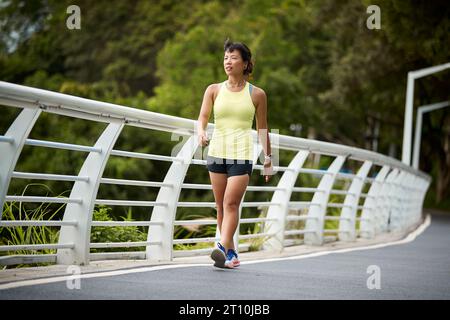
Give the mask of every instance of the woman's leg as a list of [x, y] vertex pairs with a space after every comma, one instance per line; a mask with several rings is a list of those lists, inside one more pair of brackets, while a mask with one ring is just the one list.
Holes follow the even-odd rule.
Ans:
[[235, 249], [233, 237], [238, 225], [239, 215], [239, 208], [241, 200], [246, 190], [247, 186], [249, 182], [249, 175], [247, 174], [242, 175], [230, 176], [228, 179], [223, 201], [224, 209], [224, 216], [222, 225], [221, 242], [223, 246], [227, 249]]
[[224, 211], [223, 205], [224, 195], [227, 184], [227, 175], [224, 173], [216, 173], [209, 171], [210, 178], [214, 196], [217, 209], [217, 227], [221, 235], [222, 234], [221, 230], [223, 217], [223, 209]]

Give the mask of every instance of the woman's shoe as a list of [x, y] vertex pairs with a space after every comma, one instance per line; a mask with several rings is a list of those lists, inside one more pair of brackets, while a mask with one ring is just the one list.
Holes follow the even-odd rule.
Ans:
[[238, 258], [238, 256], [235, 250], [231, 249], [228, 249], [226, 260], [224, 263], [225, 267], [228, 268], [232, 269], [240, 266], [240, 262]]
[[227, 258], [226, 251], [224, 247], [218, 241], [216, 249], [215, 247], [210, 255], [211, 259], [215, 261], [214, 265], [215, 267], [224, 268], [225, 266], [225, 262]]

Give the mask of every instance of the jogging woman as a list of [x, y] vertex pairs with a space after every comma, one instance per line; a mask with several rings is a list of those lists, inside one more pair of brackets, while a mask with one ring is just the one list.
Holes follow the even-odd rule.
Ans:
[[[211, 258], [215, 261], [214, 266], [224, 268], [234, 268], [240, 265], [233, 238], [238, 225], [240, 203], [248, 185], [253, 169], [253, 145], [252, 126], [255, 113], [258, 137], [261, 142], [265, 157], [263, 174], [267, 183], [272, 173], [271, 149], [268, 132], [267, 117], [267, 97], [263, 90], [250, 84], [247, 80], [253, 69], [250, 49], [244, 44], [238, 42], [234, 43], [227, 39], [224, 45], [224, 59], [223, 66], [228, 79], [223, 82], [209, 85], [205, 91], [198, 121], [199, 144], [204, 147], [209, 145], [207, 160], [207, 165], [217, 208], [217, 224], [220, 234], [220, 240], [211, 253]], [[215, 128], [210, 142], [205, 130], [213, 107]]]

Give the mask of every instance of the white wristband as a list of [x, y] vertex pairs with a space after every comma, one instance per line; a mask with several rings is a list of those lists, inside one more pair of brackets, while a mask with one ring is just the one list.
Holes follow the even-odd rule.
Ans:
[[264, 157], [265, 161], [270, 161], [272, 157], [271, 153], [270, 155], [265, 155]]

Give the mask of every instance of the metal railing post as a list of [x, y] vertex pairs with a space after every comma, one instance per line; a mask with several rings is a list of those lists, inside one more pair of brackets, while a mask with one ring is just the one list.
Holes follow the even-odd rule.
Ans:
[[401, 204], [403, 219], [403, 226], [405, 230], [409, 228], [413, 223], [412, 219], [411, 218], [411, 212], [410, 208], [413, 201], [412, 195], [414, 194], [414, 190], [410, 189], [413, 188], [414, 176], [408, 173], [409, 172], [404, 172], [406, 176], [402, 184], [403, 188], [406, 189], [406, 193], [404, 189], [402, 194], [401, 197]]
[[412, 185], [414, 189], [410, 197], [411, 205], [409, 209], [410, 211], [411, 220], [411, 224], [418, 224], [421, 219], [421, 211], [419, 207], [419, 203], [421, 195], [420, 189], [423, 185], [423, 180], [419, 177], [414, 175], [414, 179]]
[[412, 213], [412, 218], [413, 222], [412, 223], [416, 224], [420, 222], [422, 218], [422, 205], [421, 203], [422, 189], [426, 184], [426, 180], [423, 179], [417, 176], [415, 176], [415, 180], [414, 185], [415, 189], [415, 193], [413, 197], [413, 204], [411, 209]]
[[403, 188], [407, 188], [408, 192], [403, 192], [401, 196], [401, 207], [403, 219], [403, 223], [404, 229], [410, 228], [414, 223], [412, 216], [411, 204], [414, 202], [414, 198], [415, 190], [411, 189], [414, 185], [415, 177], [407, 172], [405, 172], [406, 176], [402, 184]]
[[91, 227], [92, 217], [100, 181], [111, 151], [122, 130], [124, 123], [120, 121], [115, 121], [107, 126], [95, 144], [95, 148], [100, 148], [102, 152], [90, 152], [77, 176], [85, 176], [89, 177], [89, 181], [75, 181], [69, 198], [82, 198], [82, 203], [68, 203], [65, 211], [63, 221], [78, 221], [78, 226], [62, 226], [59, 238], [59, 244], [70, 243], [75, 243], [75, 249], [57, 249], [57, 263], [68, 265], [89, 265]]
[[346, 241], [356, 241], [356, 221], [357, 209], [359, 202], [361, 191], [364, 185], [364, 182], [372, 165], [372, 161], [365, 161], [358, 171], [352, 182], [344, 201], [344, 206], [341, 211], [339, 225], [339, 240]]
[[[16, 118], [7, 131], [5, 136], [12, 139], [11, 141], [4, 141], [0, 142], [0, 153], [1, 157], [0, 166], [0, 203], [2, 209], [3, 207], [11, 179], [11, 177], [25, 142], [38, 118], [41, 113], [41, 109], [37, 108], [34, 109], [24, 108]], [[0, 213], [0, 220], [2, 219], [3, 209]]]
[[381, 196], [379, 209], [379, 218], [376, 229], [376, 234], [388, 231], [388, 227], [390, 216], [390, 212], [392, 203], [391, 194], [393, 191], [393, 187], [392, 182], [398, 174], [398, 169], [393, 169], [387, 174], [386, 178], [382, 184], [380, 197]]
[[427, 191], [431, 183], [431, 180], [428, 180], [422, 179], [422, 182], [420, 186], [418, 186], [421, 190], [421, 194], [420, 194], [418, 203], [417, 207], [417, 211], [418, 219], [421, 220], [422, 218], [423, 213], [422, 212], [423, 205]]
[[404, 176], [401, 182], [400, 183], [400, 188], [399, 199], [400, 203], [399, 205], [399, 209], [401, 213], [401, 225], [402, 229], [400, 230], [406, 230], [409, 226], [409, 218], [407, 208], [408, 199], [412, 190], [409, 190], [412, 180], [411, 181], [411, 176], [405, 170], [404, 175]]
[[405, 178], [405, 171], [400, 171], [393, 181], [393, 190], [390, 195], [392, 195], [391, 200], [392, 203], [390, 213], [390, 218], [388, 230], [391, 231], [403, 231], [403, 217], [401, 207], [401, 195], [404, 191], [402, 187], [402, 184]]
[[385, 197], [385, 204], [382, 211], [382, 218], [381, 228], [380, 232], [391, 232], [391, 227], [392, 221], [395, 217], [394, 206], [396, 202], [396, 193], [395, 182], [401, 171], [395, 168], [390, 172], [386, 180]]
[[360, 232], [362, 238], [370, 239], [375, 237], [376, 232], [380, 229], [379, 226], [381, 220], [378, 211], [384, 201], [382, 197], [382, 186], [390, 169], [390, 166], [383, 166], [376, 176], [369, 189], [368, 193], [368, 197], [366, 197], [363, 207], [361, 215]]
[[270, 206], [267, 214], [267, 218], [275, 220], [266, 223], [264, 233], [276, 234], [267, 240], [264, 245], [264, 249], [279, 251], [282, 251], [284, 247], [286, 217], [289, 211], [289, 203], [293, 189], [297, 180], [300, 171], [310, 152], [309, 151], [301, 150], [294, 157], [289, 164], [288, 169], [284, 172], [277, 185], [280, 189], [276, 190], [273, 195], [271, 201], [273, 203], [280, 203], [280, 206]]
[[324, 216], [326, 215], [328, 202], [330, 193], [336, 178], [337, 174], [346, 160], [346, 156], [337, 156], [321, 179], [318, 188], [319, 190], [315, 192], [308, 211], [308, 218], [306, 224], [306, 230], [311, 230], [316, 231], [307, 233], [304, 236], [304, 243], [310, 245], [322, 245], [324, 242], [323, 232], [324, 228]]
[[174, 186], [161, 186], [157, 196], [156, 202], [168, 204], [167, 205], [154, 207], [151, 216], [151, 222], [156, 222], [161, 224], [155, 225], [150, 225], [148, 231], [147, 241], [159, 243], [146, 246], [146, 259], [153, 261], [171, 261], [173, 258], [173, 236], [174, 224], [181, 188], [194, 154], [198, 146], [197, 136], [191, 135], [183, 145], [177, 155], [178, 160], [173, 162], [166, 174], [164, 180], [164, 184], [170, 184]]

